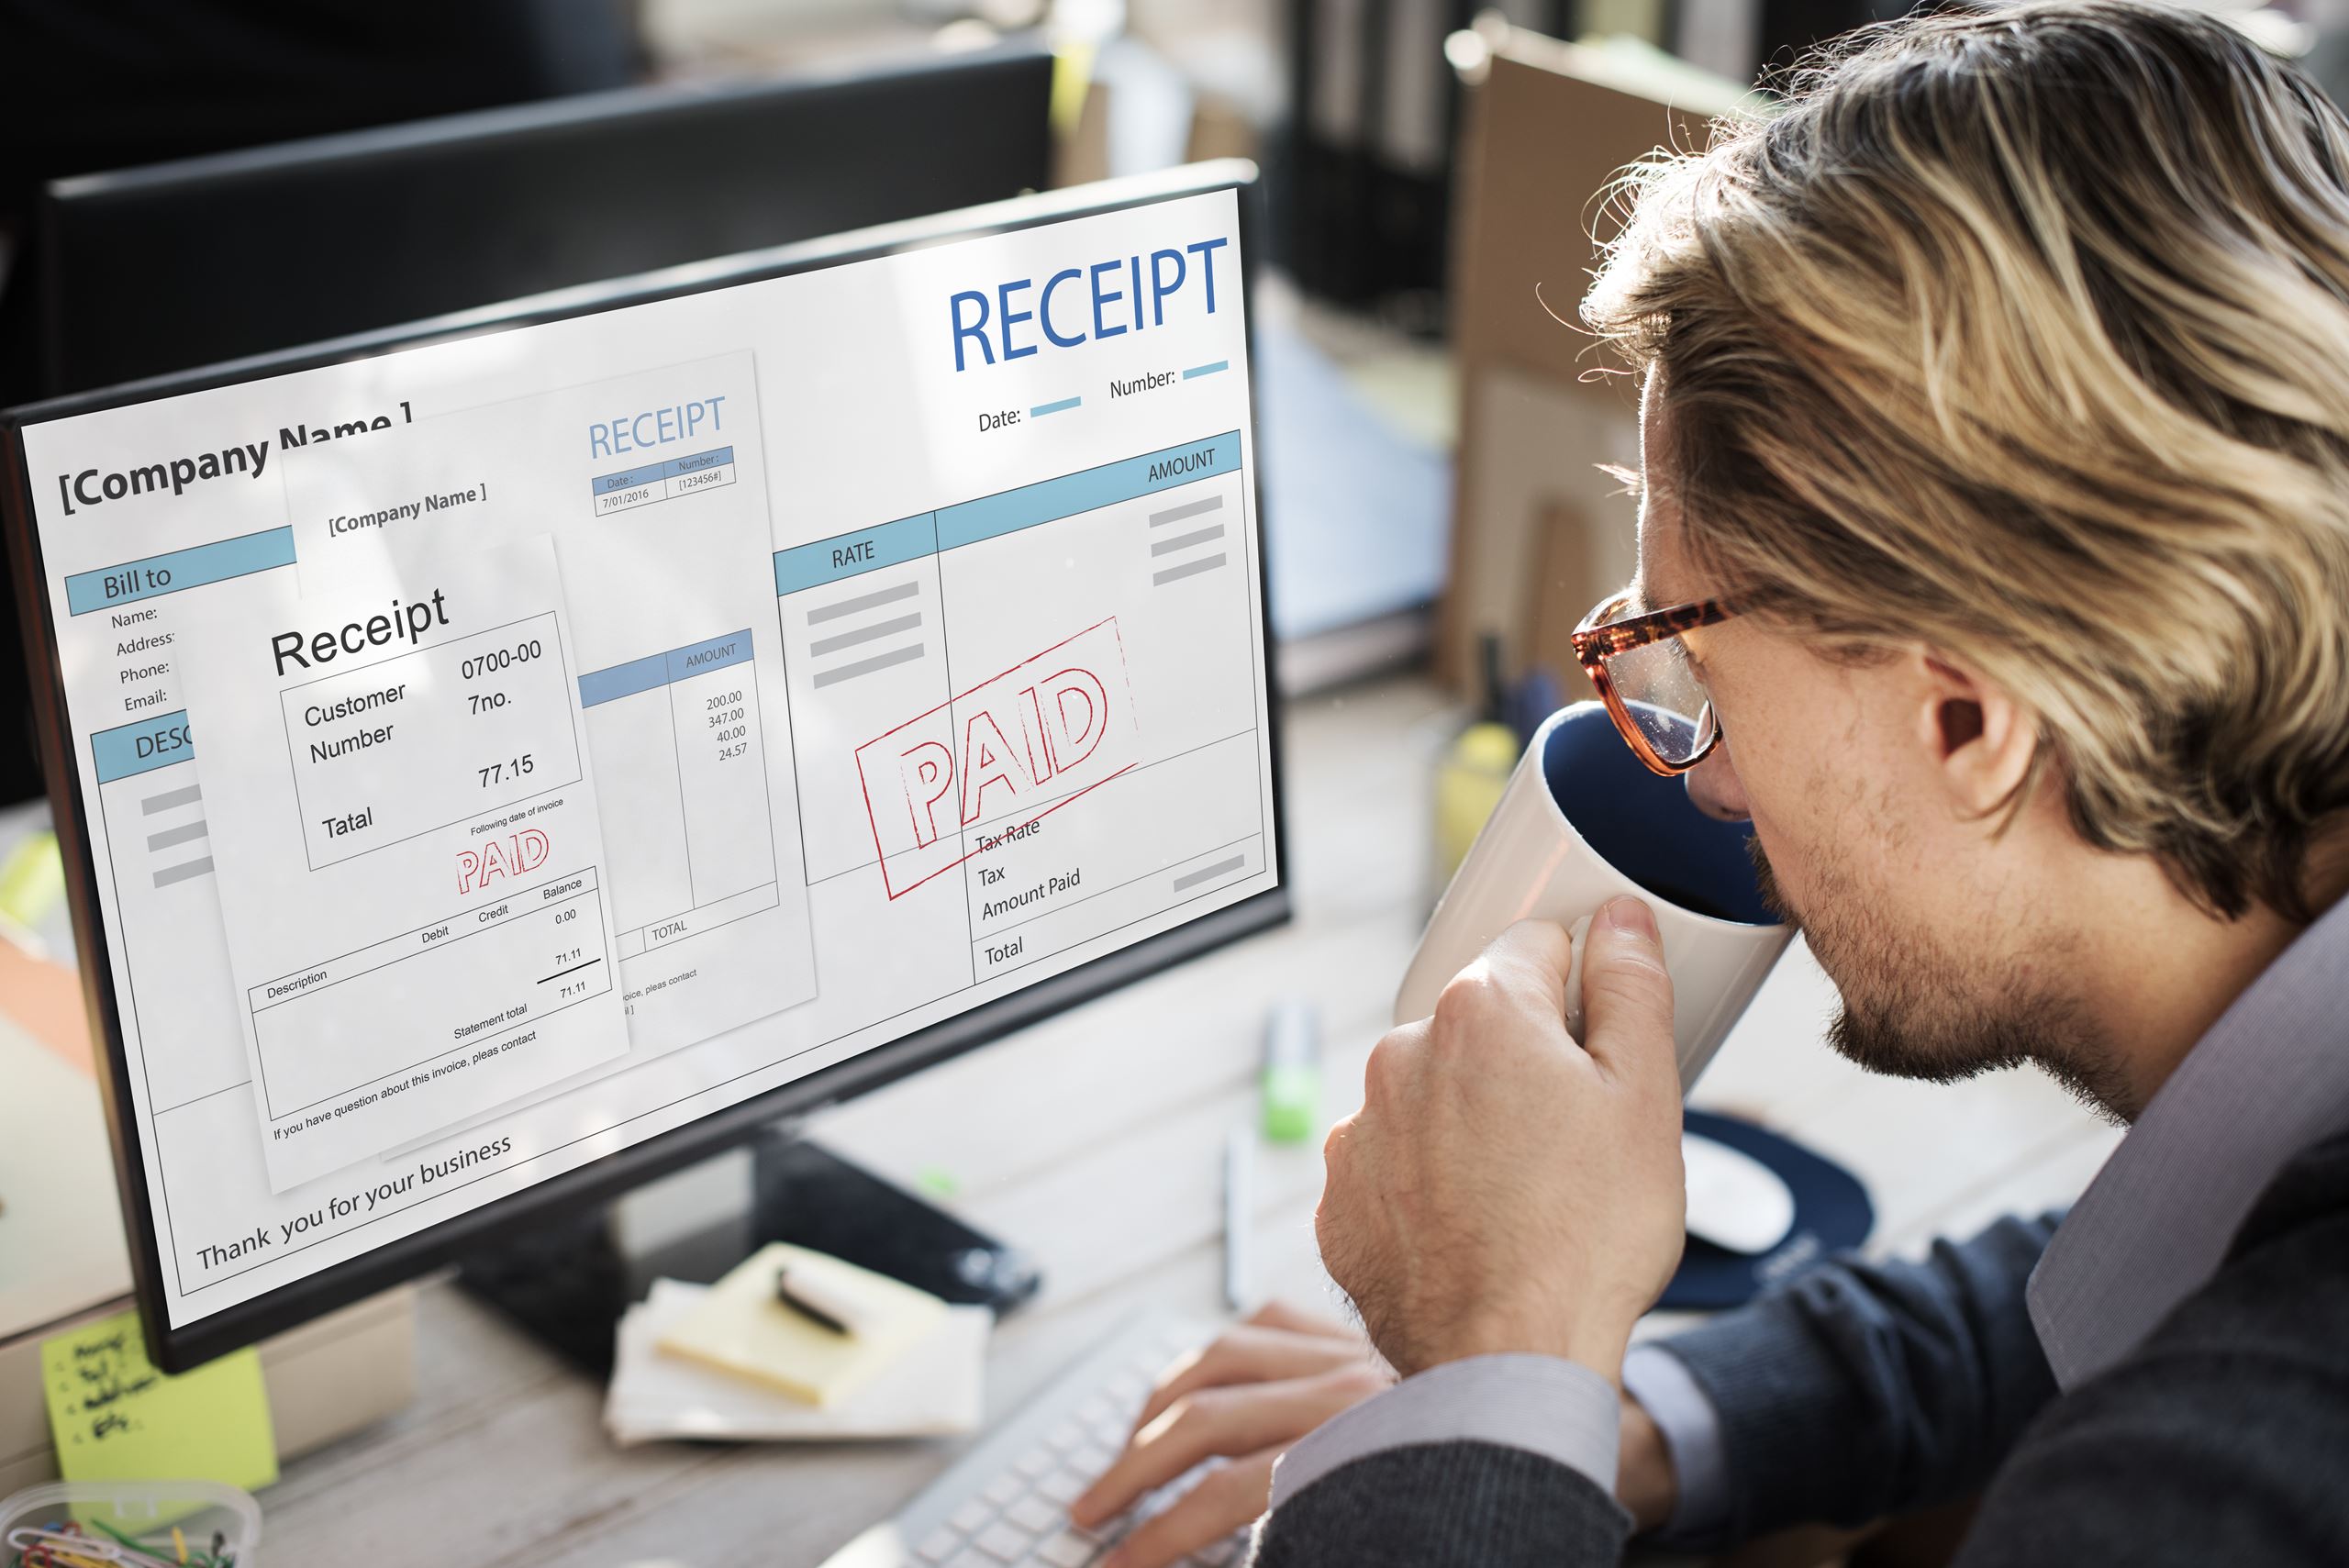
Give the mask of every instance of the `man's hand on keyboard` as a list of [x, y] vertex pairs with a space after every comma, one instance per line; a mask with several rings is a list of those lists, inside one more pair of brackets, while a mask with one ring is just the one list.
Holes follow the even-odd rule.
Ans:
[[1070, 1507], [1078, 1525], [1095, 1527], [1208, 1459], [1225, 1459], [1178, 1501], [1137, 1526], [1102, 1568], [1158, 1568], [1252, 1523], [1267, 1507], [1273, 1464], [1287, 1447], [1335, 1415], [1386, 1387], [1394, 1378], [1357, 1330], [1297, 1309], [1273, 1303], [1169, 1368], [1139, 1414], [1129, 1445], [1097, 1481]]

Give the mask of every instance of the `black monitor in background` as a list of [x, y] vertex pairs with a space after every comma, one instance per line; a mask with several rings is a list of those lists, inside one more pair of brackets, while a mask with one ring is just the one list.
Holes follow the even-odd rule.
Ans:
[[[656, 86], [596, 93], [54, 181], [42, 190], [33, 232], [36, 296], [16, 316], [36, 333], [39, 384], [48, 395], [79, 392], [396, 326], [545, 292], [1005, 199], [1049, 183], [1051, 54], [1019, 45], [839, 73], [740, 83]], [[0, 806], [38, 792], [18, 639], [0, 639]]]
[[1049, 183], [1051, 55], [1039, 48], [1008, 48], [763, 83], [635, 87], [51, 182], [37, 214], [44, 385], [51, 395], [83, 391], [432, 317], [544, 292], [1008, 198]]

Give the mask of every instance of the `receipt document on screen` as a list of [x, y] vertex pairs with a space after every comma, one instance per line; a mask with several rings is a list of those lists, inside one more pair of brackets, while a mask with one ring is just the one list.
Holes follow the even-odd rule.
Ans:
[[627, 1051], [629, 1032], [615, 973], [604, 848], [562, 591], [551, 543], [543, 534], [491, 550], [418, 559], [364, 587], [297, 596], [290, 584], [261, 611], [193, 628], [184, 665], [191, 726], [206, 736], [199, 765], [235, 986], [273, 1189], [281, 1191], [438, 1131]]

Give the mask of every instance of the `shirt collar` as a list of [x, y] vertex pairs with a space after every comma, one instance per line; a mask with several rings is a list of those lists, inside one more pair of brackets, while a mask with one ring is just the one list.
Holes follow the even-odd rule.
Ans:
[[2058, 1229], [2029, 1282], [2030, 1316], [2060, 1386], [2068, 1389], [2108, 1368], [2139, 1345], [2176, 1305], [2212, 1278], [2257, 1197], [2298, 1152], [2349, 1125], [2349, 899], [2343, 899], [2300, 935], [2224, 1012], [2165, 1083]]

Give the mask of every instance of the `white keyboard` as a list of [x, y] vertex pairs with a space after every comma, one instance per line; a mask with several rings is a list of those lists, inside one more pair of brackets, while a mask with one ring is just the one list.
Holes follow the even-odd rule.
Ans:
[[[1214, 1326], [1151, 1312], [1131, 1320], [1070, 1368], [885, 1523], [873, 1528], [829, 1560], [823, 1568], [1085, 1568], [1097, 1562], [1124, 1534], [1187, 1491], [1201, 1472], [1183, 1475], [1097, 1530], [1078, 1529], [1066, 1517], [1066, 1508], [1117, 1456], [1157, 1374], [1178, 1355], [1212, 1337]], [[1182, 1561], [1195, 1568], [1230, 1568], [1245, 1555], [1244, 1531]]]

